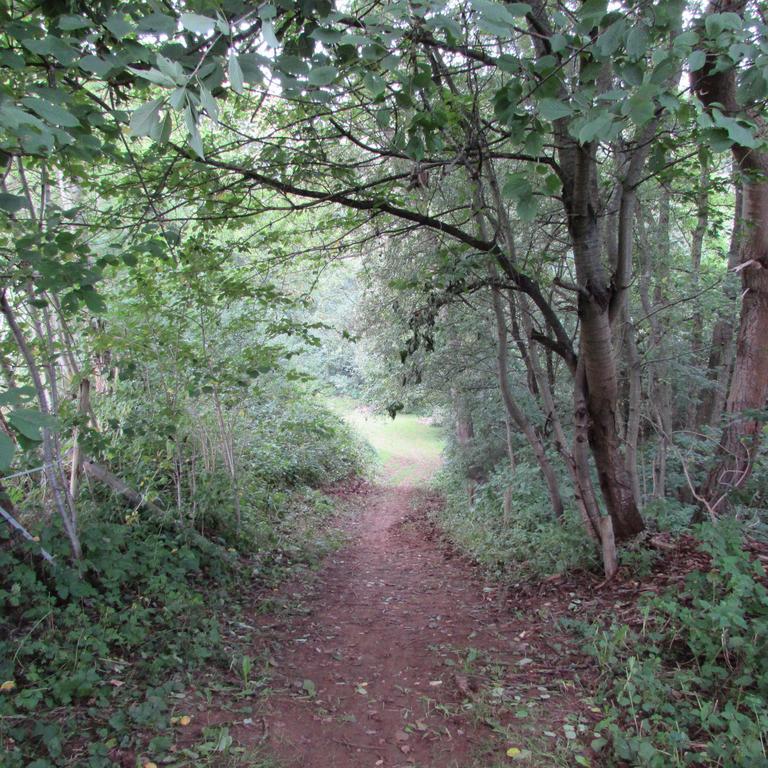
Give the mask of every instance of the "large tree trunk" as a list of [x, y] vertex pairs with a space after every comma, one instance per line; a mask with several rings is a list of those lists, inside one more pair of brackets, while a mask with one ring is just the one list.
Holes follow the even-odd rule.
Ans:
[[[768, 392], [768, 153], [735, 143], [731, 149], [743, 183], [742, 218], [744, 229], [740, 246], [738, 271], [741, 277], [742, 301], [733, 372], [725, 409], [726, 423], [721, 437], [716, 463], [705, 482], [701, 493], [710, 514], [715, 514], [726, 506], [728, 493], [744, 484], [751, 472], [755, 456], [760, 446], [764, 422], [755, 416], [764, 409]], [[721, 59], [707, 51], [706, 65], [693, 79], [693, 87], [706, 108], [717, 106], [726, 116], [745, 116], [745, 111], [736, 98], [736, 73], [734, 68], [717, 71], [714, 64]], [[747, 0], [716, 0], [708, 7], [711, 13], [735, 12], [743, 17]], [[760, 112], [756, 109], [746, 114], [763, 133], [766, 127]]]
[[598, 224], [595, 146], [576, 146], [571, 188], [568, 196], [569, 228], [573, 245], [577, 278], [579, 287], [578, 308], [580, 323], [580, 359], [583, 363], [586, 404], [589, 417], [589, 441], [607, 510], [611, 517], [616, 538], [620, 540], [628, 538], [643, 530], [644, 524], [636, 503], [631, 480], [623, 459], [617, 427], [618, 380], [610, 312], [615, 294], [602, 263], [602, 249]]
[[722, 506], [728, 492], [743, 485], [751, 473], [754, 458], [760, 446], [764, 422], [755, 416], [764, 409], [768, 392], [768, 180], [768, 158], [764, 155], [751, 158], [743, 152], [742, 167], [760, 160], [761, 179], [745, 178], [743, 199], [742, 218], [747, 223], [741, 248], [739, 265], [742, 287], [742, 303], [733, 372], [725, 410], [727, 422], [720, 440], [717, 464], [710, 473], [704, 488], [704, 496], [715, 511]]

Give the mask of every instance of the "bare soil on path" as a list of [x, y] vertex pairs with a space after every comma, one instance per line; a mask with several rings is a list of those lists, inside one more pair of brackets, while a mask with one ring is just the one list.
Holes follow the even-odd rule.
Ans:
[[[514, 764], [506, 750], [512, 749], [516, 765], [567, 765], [578, 735], [597, 718], [579, 676], [590, 676], [590, 665], [547, 613], [548, 603], [533, 608], [529, 601], [516, 616], [509, 612], [506, 598], [484, 583], [478, 571], [444, 544], [426, 517], [426, 510], [441, 502], [421, 488], [366, 484], [346, 500], [360, 509], [346, 524], [348, 543], [327, 560], [313, 580], [284, 587], [295, 600], [299, 588], [303, 614], [289, 616], [283, 624], [266, 617], [262, 627], [275, 651], [273, 689], [263, 716], [262, 744], [288, 768], [414, 768], [483, 768]], [[247, 744], [248, 734], [240, 732], [236, 740]]]

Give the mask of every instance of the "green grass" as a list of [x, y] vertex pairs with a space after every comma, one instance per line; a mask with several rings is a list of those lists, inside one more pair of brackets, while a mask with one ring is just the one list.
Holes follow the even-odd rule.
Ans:
[[442, 429], [425, 423], [423, 417], [411, 414], [398, 414], [394, 420], [387, 416], [372, 413], [352, 398], [329, 398], [328, 404], [331, 409], [347, 421], [371, 446], [375, 452], [379, 466], [378, 474], [381, 481], [389, 485], [426, 485], [440, 464], [445, 441]]

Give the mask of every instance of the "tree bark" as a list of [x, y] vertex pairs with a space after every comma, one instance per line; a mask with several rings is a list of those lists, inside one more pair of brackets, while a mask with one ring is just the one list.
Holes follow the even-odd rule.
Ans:
[[[741, 277], [742, 301], [733, 372], [725, 410], [727, 422], [722, 433], [715, 463], [700, 492], [713, 512], [721, 512], [727, 504], [727, 494], [743, 485], [751, 474], [754, 459], [761, 443], [763, 421], [755, 416], [764, 409], [768, 392], [768, 153], [735, 142], [732, 152], [742, 179], [743, 191], [741, 218], [745, 225], [740, 245], [738, 271]], [[707, 50], [706, 66], [692, 79], [693, 88], [706, 108], [716, 106], [727, 116], [747, 116], [757, 125], [759, 132], [764, 133], [767, 125], [757, 109], [750, 111], [741, 107], [736, 97], [736, 68], [720, 71], [714, 67], [719, 58]], [[747, 0], [714, 0], [709, 7], [709, 13], [735, 12], [743, 18]]]
[[[508, 366], [507, 331], [500, 289], [495, 284], [492, 288], [492, 303], [496, 322], [497, 342], [497, 371], [503, 402], [510, 418], [524, 434], [530, 445], [546, 483], [553, 512], [556, 518], [562, 518], [564, 510], [557, 476], [548, 458], [543, 444], [533, 425], [514, 399], [509, 379]], [[493, 269], [491, 273], [492, 278], [494, 273]]]
[[[719, 316], [713, 327], [707, 369], [707, 377], [710, 383], [701, 395], [696, 417], [696, 426], [715, 426], [721, 418], [732, 371], [734, 350], [734, 325], [731, 308], [735, 308], [738, 297], [731, 280], [725, 280], [724, 296], [731, 306]], [[730, 273], [738, 267], [740, 250], [741, 234], [743, 229], [742, 214], [742, 189], [740, 181], [735, 178], [735, 195], [733, 224], [728, 255], [727, 269]]]

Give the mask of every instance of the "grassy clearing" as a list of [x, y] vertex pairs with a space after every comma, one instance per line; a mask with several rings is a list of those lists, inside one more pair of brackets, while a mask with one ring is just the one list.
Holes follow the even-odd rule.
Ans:
[[441, 463], [445, 440], [442, 429], [426, 423], [423, 417], [411, 414], [398, 414], [396, 419], [370, 412], [358, 402], [350, 398], [333, 397], [328, 400], [328, 406], [356, 430], [360, 436], [368, 442], [376, 454], [378, 479], [384, 484], [393, 486], [406, 485], [427, 485]]

